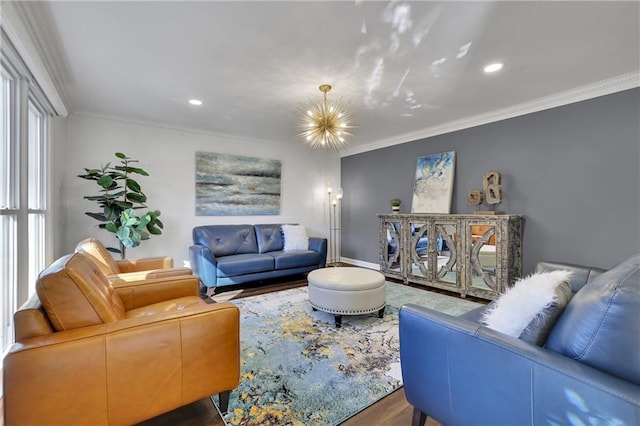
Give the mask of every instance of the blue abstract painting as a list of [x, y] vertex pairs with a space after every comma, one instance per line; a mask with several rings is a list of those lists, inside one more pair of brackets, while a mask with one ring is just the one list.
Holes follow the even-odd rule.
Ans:
[[196, 175], [195, 182], [196, 188], [195, 215], [200, 216], [230, 216], [253, 215], [278, 215], [280, 211], [281, 179], [281, 160], [276, 160], [234, 155], [203, 152], [196, 152]]
[[415, 180], [412, 202], [412, 213], [450, 213], [455, 170], [455, 151], [441, 153], [420, 157], [417, 160]]

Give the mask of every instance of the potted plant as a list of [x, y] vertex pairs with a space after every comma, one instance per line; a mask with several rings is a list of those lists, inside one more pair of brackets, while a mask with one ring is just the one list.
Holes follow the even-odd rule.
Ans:
[[389, 200], [392, 207], [392, 212], [395, 213], [399, 213], [400, 207], [402, 201], [401, 200], [396, 198], [396, 199]]
[[142, 240], [150, 239], [150, 235], [160, 235], [164, 226], [158, 217], [162, 214], [158, 210], [148, 211], [140, 215], [136, 214], [136, 210], [147, 208], [146, 204], [147, 198], [137, 181], [131, 175], [149, 176], [146, 171], [131, 164], [139, 162], [117, 151], [115, 155], [120, 161], [120, 165], [112, 166], [110, 162], [98, 169], [84, 169], [86, 173], [77, 176], [84, 179], [95, 181], [100, 188], [98, 195], [91, 195], [82, 197], [97, 204], [102, 208], [102, 212], [85, 212], [85, 214], [101, 222], [98, 227], [106, 230], [115, 234], [119, 242], [119, 248], [106, 247], [109, 251], [120, 253], [122, 258], [126, 258], [126, 248], [138, 246]]

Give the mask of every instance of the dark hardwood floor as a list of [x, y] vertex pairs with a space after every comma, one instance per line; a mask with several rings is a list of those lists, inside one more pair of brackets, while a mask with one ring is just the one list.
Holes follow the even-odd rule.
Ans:
[[[413, 408], [406, 400], [403, 388], [401, 388], [342, 423], [343, 426], [373, 425], [400, 426], [411, 425]], [[211, 426], [224, 426], [224, 422], [220, 417], [216, 408], [209, 398], [206, 398], [139, 424], [145, 426], [173, 426], [177, 425], [186, 426], [206, 425]], [[306, 279], [301, 276], [298, 280], [281, 282], [275, 281], [262, 283], [255, 285], [225, 288], [223, 292], [216, 293], [215, 297], [222, 300], [248, 297], [307, 285]], [[430, 426], [436, 426], [441, 425], [430, 417], [425, 425]]]

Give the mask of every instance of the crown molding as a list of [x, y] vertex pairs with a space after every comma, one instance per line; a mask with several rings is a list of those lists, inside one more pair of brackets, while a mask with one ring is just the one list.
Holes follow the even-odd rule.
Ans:
[[47, 63], [43, 48], [32, 22], [35, 18], [39, 22], [43, 22], [28, 2], [3, 2], [0, 12], [1, 19], [0, 24], [38, 85], [47, 97], [57, 114], [64, 117], [68, 116], [68, 109], [59, 85], [52, 78], [54, 74], [51, 69], [51, 64]]
[[70, 117], [77, 116], [118, 122], [135, 125], [155, 128], [179, 132], [183, 132], [214, 137], [227, 140], [231, 142], [234, 141], [239, 143], [263, 145], [268, 144], [269, 147], [278, 146], [285, 150], [294, 149], [309, 152], [310, 148], [301, 143], [289, 143], [267, 139], [261, 139], [214, 132], [205, 130], [185, 127], [167, 125], [167, 124], [150, 121], [139, 120], [130, 118], [101, 114], [81, 110], [72, 112]]
[[630, 89], [640, 87], [640, 70], [587, 85], [582, 86], [545, 97], [535, 99], [531, 101], [477, 115], [408, 133], [377, 141], [369, 144], [350, 147], [340, 150], [340, 158], [383, 148], [478, 126], [566, 105]]

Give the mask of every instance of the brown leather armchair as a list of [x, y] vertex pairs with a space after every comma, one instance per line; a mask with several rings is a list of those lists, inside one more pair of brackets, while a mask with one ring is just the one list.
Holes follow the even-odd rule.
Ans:
[[126, 281], [132, 281], [173, 276], [188, 275], [192, 275], [192, 269], [185, 267], [174, 267], [173, 257], [153, 257], [134, 259], [114, 259], [104, 245], [98, 240], [94, 238], [88, 238], [79, 242], [76, 247], [75, 251], [87, 255], [99, 267], [102, 272], [111, 282]]
[[77, 252], [60, 258], [41, 273], [36, 284], [37, 293], [14, 314], [16, 341], [4, 359], [3, 377], [4, 399], [4, 420], [6, 425], [130, 425], [217, 393], [227, 402], [229, 393], [239, 383], [239, 309], [231, 303], [206, 304], [198, 295], [199, 282], [193, 275], [112, 284], [88, 257]]

